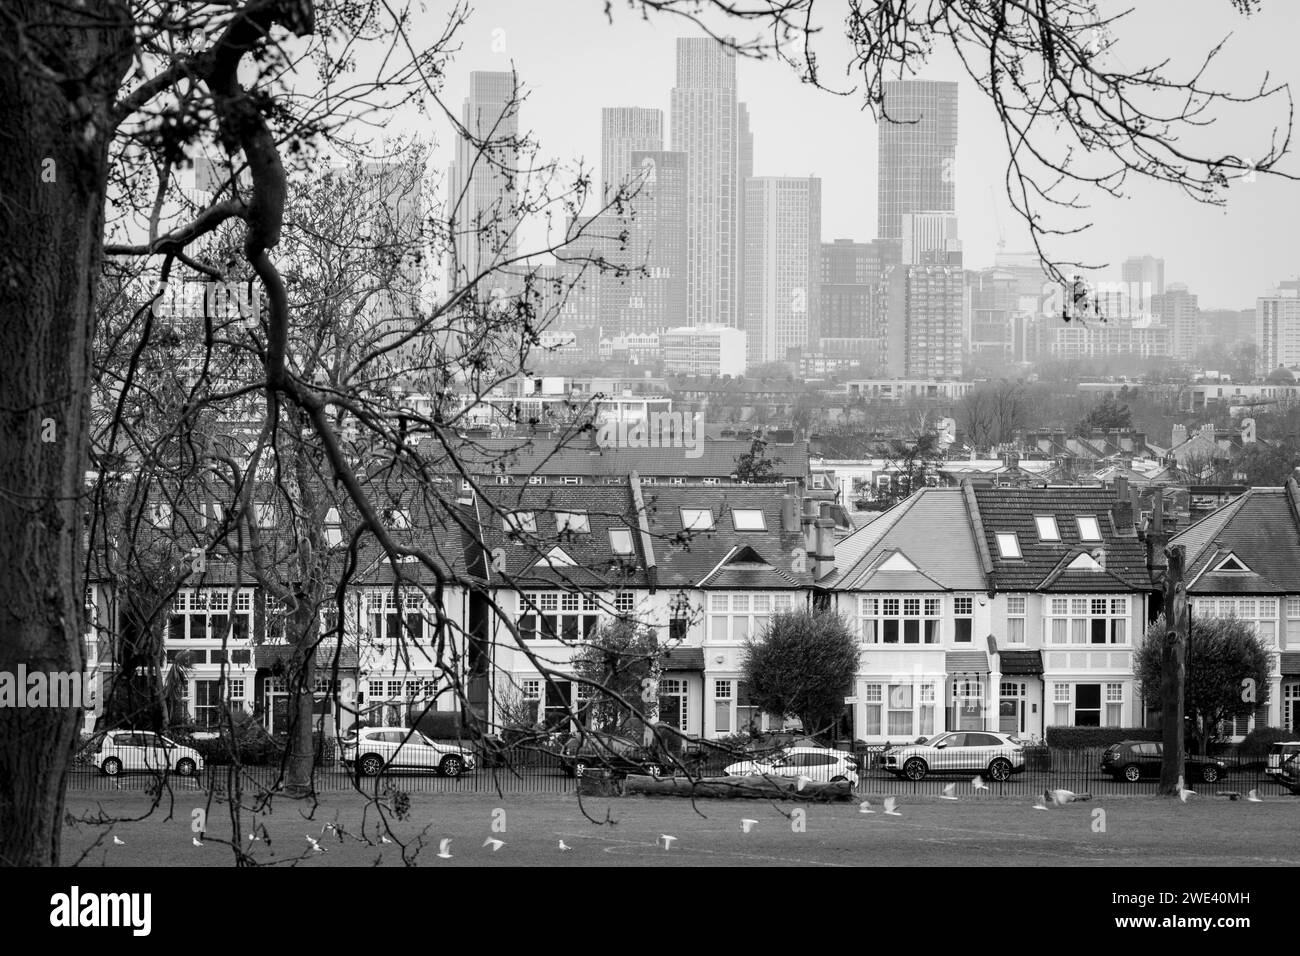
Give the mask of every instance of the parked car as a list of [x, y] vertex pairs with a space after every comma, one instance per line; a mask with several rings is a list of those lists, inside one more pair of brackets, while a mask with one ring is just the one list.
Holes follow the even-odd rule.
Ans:
[[562, 770], [571, 777], [581, 777], [589, 769], [604, 769], [622, 773], [647, 774], [654, 776], [673, 773], [672, 761], [665, 756], [631, 739], [602, 732], [588, 732], [572, 737], [563, 744], [560, 753]]
[[1300, 753], [1300, 741], [1290, 741], [1286, 742], [1278, 742], [1271, 745], [1267, 758], [1265, 772], [1271, 776], [1277, 777], [1282, 775], [1282, 766], [1288, 758]]
[[352, 732], [342, 742], [342, 760], [345, 767], [365, 776], [376, 776], [385, 770], [435, 771], [444, 776], [455, 777], [475, 769], [477, 762], [472, 749], [458, 744], [434, 741], [419, 731], [398, 727], [368, 727]]
[[[1143, 778], [1159, 777], [1163, 758], [1163, 744], [1158, 742], [1122, 741], [1107, 748], [1103, 754], [1100, 769], [1117, 780], [1124, 779], [1133, 782]], [[1186, 780], [1198, 780], [1209, 783], [1217, 781], [1228, 772], [1228, 764], [1215, 758], [1185, 754], [1184, 775]]]
[[847, 781], [854, 786], [858, 785], [860, 766], [858, 760], [851, 754], [827, 748], [802, 746], [788, 748], [775, 755], [740, 761], [727, 766], [724, 771], [727, 775], [764, 775], [786, 777], [804, 776], [816, 782], [832, 782]]
[[1024, 743], [1018, 738], [1005, 733], [981, 731], [952, 731], [939, 734], [922, 742], [890, 748], [881, 757], [881, 768], [894, 775], [916, 781], [930, 774], [965, 773], [986, 774], [994, 781], [1004, 781], [1025, 769]]
[[113, 776], [125, 771], [173, 771], [180, 776], [190, 776], [202, 770], [204, 765], [202, 756], [192, 748], [178, 744], [164, 735], [146, 731], [120, 730], [106, 733], [99, 749], [92, 760], [103, 774]]

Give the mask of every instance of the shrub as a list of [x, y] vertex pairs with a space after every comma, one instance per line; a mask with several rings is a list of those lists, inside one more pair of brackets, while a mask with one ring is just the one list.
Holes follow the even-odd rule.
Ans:
[[1266, 756], [1271, 746], [1275, 743], [1295, 740], [1300, 738], [1300, 733], [1279, 728], [1271, 727], [1260, 727], [1250, 732], [1237, 746], [1237, 755], [1244, 757], [1255, 757]]
[[1122, 728], [1066, 726], [1051, 726], [1046, 729], [1046, 742], [1050, 748], [1067, 750], [1076, 749], [1102, 748], [1127, 740], [1160, 742], [1163, 733], [1158, 729], [1137, 727]]

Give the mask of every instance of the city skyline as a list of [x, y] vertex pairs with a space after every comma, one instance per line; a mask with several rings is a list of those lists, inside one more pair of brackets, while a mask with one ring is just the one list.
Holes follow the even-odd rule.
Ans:
[[[472, 18], [466, 27], [467, 43], [447, 74], [449, 90], [463, 90], [469, 68], [514, 63], [527, 88], [528, 127], [539, 137], [544, 154], [599, 167], [601, 108], [634, 104], [667, 110], [674, 79], [674, 41], [688, 32], [682, 24], [628, 20], [615, 32], [600, 12], [580, 13], [560, 25], [542, 12], [508, 0], [493, 15]], [[1166, 259], [1169, 281], [1185, 281], [1207, 309], [1243, 308], [1297, 272], [1281, 241], [1283, 225], [1300, 215], [1300, 190], [1282, 180], [1262, 175], [1229, 191], [1227, 208], [1200, 206], [1175, 191], [1135, 182], [1125, 200], [1093, 196], [1092, 230], [1069, 243], [1062, 241], [1047, 250], [1060, 259], [1077, 258], [1091, 264], [1109, 263], [1099, 277], [1119, 280], [1122, 261], [1131, 256], [1152, 255]], [[756, 146], [755, 175], [815, 175], [822, 179], [827, 205], [822, 238], [867, 242], [875, 238], [877, 127], [856, 96], [839, 97], [804, 86], [780, 64], [737, 59], [738, 98], [746, 102]], [[972, 131], [958, 149], [955, 184], [967, 268], [991, 267], [1000, 243], [1008, 253], [1031, 249], [1023, 223], [1011, 212], [1004, 194], [1005, 143], [984, 133], [992, 119], [988, 101], [962, 73], [955, 58], [940, 52], [921, 78], [958, 82], [964, 126]], [[1273, 65], [1289, 64], [1283, 49], [1286, 13], [1267, 9], [1247, 20], [1232, 16], [1222, 5], [1202, 0], [1189, 5], [1189, 14], [1170, 24], [1156, 9], [1133, 11], [1129, 31], [1138, 34], [1155, 23], [1151, 53], [1169, 43], [1175, 56], [1182, 47], [1198, 51], [1233, 29], [1237, 34], [1217, 60], [1225, 74], [1237, 77], [1262, 75], [1250, 46], [1277, 51]], [[1268, 142], [1243, 122], [1222, 125], [1225, 132], [1260, 150]], [[579, 73], [601, 75], [599, 85], [580, 81]], [[1130, 228], [1129, 212], [1144, 226], [1140, 233]], [[1260, 242], [1260, 222], [1273, 240]], [[502, 41], [501, 23], [510, 23]], [[623, 69], [633, 59], [638, 69]]]

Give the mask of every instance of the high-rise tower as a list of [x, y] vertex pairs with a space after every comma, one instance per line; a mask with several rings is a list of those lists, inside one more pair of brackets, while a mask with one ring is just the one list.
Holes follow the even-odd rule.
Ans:
[[878, 168], [878, 235], [882, 238], [903, 239], [903, 215], [910, 213], [955, 213], [955, 169], [958, 123], [957, 118], [958, 89], [956, 82], [912, 80], [884, 82], [883, 115], [879, 125]]

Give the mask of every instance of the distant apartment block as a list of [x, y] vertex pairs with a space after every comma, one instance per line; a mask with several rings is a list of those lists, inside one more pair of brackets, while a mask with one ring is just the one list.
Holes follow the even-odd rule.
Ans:
[[746, 368], [746, 332], [721, 324], [700, 327], [683, 327], [666, 330], [659, 338], [665, 372], [682, 374], [731, 376], [736, 377], [743, 375]]
[[828, 354], [866, 356], [880, 354], [884, 340], [884, 298], [881, 292], [881, 281], [886, 269], [899, 263], [900, 245], [897, 241], [880, 240], [865, 244], [844, 238], [821, 246], [818, 315], [821, 351]]
[[950, 212], [911, 212], [902, 215], [901, 262], [905, 265], [930, 264], [949, 264], [952, 253], [960, 253], [961, 245], [958, 234], [958, 219]]
[[1283, 283], [1269, 295], [1257, 298], [1255, 341], [1258, 351], [1258, 371], [1262, 378], [1278, 367], [1300, 367], [1300, 280]]
[[738, 263], [738, 234], [740, 110], [737, 102], [735, 56], [710, 37], [677, 39], [676, 84], [671, 93], [671, 149], [687, 154], [686, 208], [687, 212], [687, 322], [691, 325], [718, 323], [737, 325]]
[[890, 376], [913, 378], [958, 379], [963, 375], [963, 330], [966, 307], [964, 277], [961, 269], [937, 265], [917, 266], [902, 265], [889, 270], [887, 285], [886, 370]]
[[1126, 285], [1144, 290], [1142, 300], [1134, 307], [1140, 311], [1148, 311], [1152, 304], [1148, 297], [1163, 294], [1165, 290], [1165, 260], [1148, 255], [1129, 257], [1121, 265], [1121, 279]]
[[1065, 322], [1058, 316], [1041, 316], [1028, 323], [1026, 358], [1030, 360], [1063, 360], [1113, 356], [1130, 356], [1144, 358], [1169, 358], [1173, 356], [1172, 332], [1168, 327], [1156, 324], [1130, 324], [1121, 320], [1081, 322], [1077, 321]]
[[816, 335], [821, 243], [821, 180], [814, 177], [754, 177], [745, 182], [745, 313], [743, 327], [747, 334], [748, 364], [786, 360], [791, 350], [804, 350]]
[[620, 187], [635, 189], [640, 181], [640, 169], [633, 161], [632, 154], [637, 151], [658, 151], [663, 149], [663, 112], [658, 109], [638, 107], [608, 107], [601, 110], [602, 147], [601, 151], [602, 197], [608, 203]]
[[958, 87], [956, 83], [916, 80], [901, 80], [884, 82], [883, 114], [879, 124], [878, 167], [878, 235], [883, 238], [904, 239], [903, 216], [908, 213], [935, 212], [955, 213], [955, 170], [958, 124]]
[[1197, 322], [1199, 313], [1197, 296], [1189, 292], [1185, 284], [1170, 284], [1166, 291], [1151, 295], [1150, 311], [1158, 321], [1171, 330], [1171, 345], [1174, 359], [1187, 361], [1193, 358], [1198, 348]]

